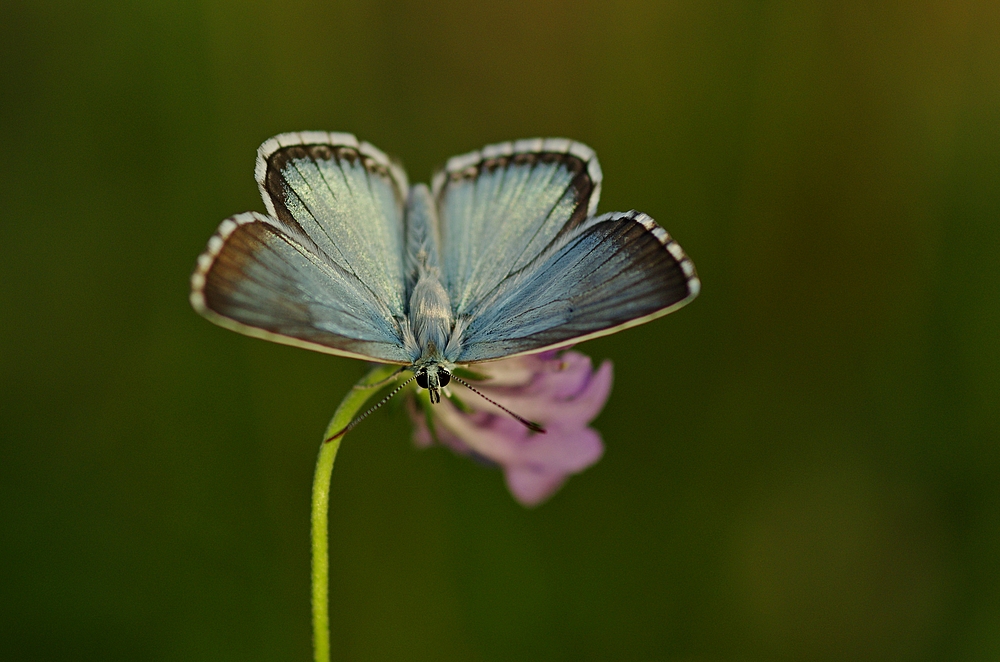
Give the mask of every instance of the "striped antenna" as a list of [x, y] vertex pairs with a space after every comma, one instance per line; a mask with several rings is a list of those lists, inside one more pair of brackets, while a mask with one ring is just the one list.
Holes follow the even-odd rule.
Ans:
[[530, 421], [518, 415], [501, 405], [482, 393], [466, 381], [452, 374], [451, 379], [455, 380], [484, 399], [505, 412], [534, 432], [541, 433], [547, 432], [540, 424]]
[[325, 439], [323, 443], [327, 443], [333, 440], [343, 436], [351, 430], [358, 424], [376, 410], [382, 406], [412, 381], [416, 378], [416, 373], [395, 388], [377, 404], [369, 409], [361, 415], [357, 417], [346, 426], [338, 432]]

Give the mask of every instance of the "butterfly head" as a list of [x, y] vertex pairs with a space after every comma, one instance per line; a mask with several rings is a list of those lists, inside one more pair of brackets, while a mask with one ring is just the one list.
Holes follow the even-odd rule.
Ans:
[[442, 365], [438, 364], [431, 364], [417, 368], [415, 378], [419, 387], [429, 391], [430, 401], [435, 404], [440, 402], [440, 390], [449, 384], [452, 376], [450, 371]]

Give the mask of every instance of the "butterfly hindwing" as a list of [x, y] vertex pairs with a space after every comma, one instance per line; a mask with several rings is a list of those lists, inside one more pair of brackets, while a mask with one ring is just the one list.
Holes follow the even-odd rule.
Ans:
[[450, 159], [445, 169], [434, 178], [433, 191], [439, 213], [441, 262], [445, 282], [456, 316], [460, 317], [474, 312], [502, 281], [526, 266], [559, 236], [584, 222], [595, 210], [599, 196], [601, 173], [594, 151], [584, 145], [565, 139], [534, 139], [489, 146], [479, 151]]
[[213, 321], [246, 334], [331, 353], [405, 365], [412, 361], [412, 347], [404, 348], [405, 301], [403, 208], [407, 186], [404, 174], [379, 151], [347, 134], [305, 132], [278, 136], [265, 142], [258, 151], [257, 178], [269, 215], [245, 213], [224, 221], [199, 261], [192, 279], [192, 303], [198, 311]]
[[303, 132], [276, 136], [262, 144], [258, 151], [256, 178], [269, 213], [290, 228], [300, 230], [311, 239], [323, 254], [367, 285], [396, 317], [405, 313], [404, 262], [404, 207], [408, 189], [405, 173], [376, 148], [366, 143], [359, 143], [353, 135], [318, 132]]

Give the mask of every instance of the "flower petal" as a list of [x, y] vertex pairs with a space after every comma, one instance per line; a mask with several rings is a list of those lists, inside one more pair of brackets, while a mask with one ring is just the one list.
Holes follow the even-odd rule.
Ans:
[[547, 473], [528, 468], [509, 469], [505, 474], [505, 479], [510, 491], [517, 501], [527, 507], [535, 506], [547, 499], [561, 487], [567, 478], [567, 474]]
[[433, 443], [433, 436], [428, 425], [424, 411], [417, 402], [415, 398], [406, 398], [405, 402], [406, 410], [410, 417], [413, 424], [413, 433], [412, 438], [415, 445], [420, 448], [425, 448], [430, 447]]
[[579, 472], [598, 461], [604, 452], [601, 436], [587, 425], [600, 411], [609, 396], [613, 378], [612, 364], [606, 361], [595, 372], [589, 357], [576, 352], [547, 352], [542, 354], [515, 358], [478, 365], [476, 370], [491, 378], [475, 385], [483, 394], [525, 417], [543, 424], [547, 431], [543, 434], [533, 432], [489, 402], [455, 382], [451, 387], [466, 406], [464, 412], [447, 400], [432, 406], [425, 403], [433, 417], [433, 436], [421, 407], [413, 397], [407, 408], [414, 422], [414, 441], [419, 446], [427, 446], [434, 439], [455, 451], [488, 464], [499, 465], [504, 471], [508, 486], [516, 500], [527, 506], [536, 505], [553, 494], [571, 474]]
[[[489, 382], [476, 386], [479, 390], [502, 405], [524, 417], [541, 423], [547, 427], [565, 422], [573, 422], [578, 425], [585, 425], [599, 413], [609, 396], [612, 385], [613, 370], [610, 361], [605, 361], [595, 373], [591, 371], [589, 358], [583, 357], [584, 361], [574, 361], [561, 370], [546, 370], [540, 373], [531, 385], [521, 388], [494, 388]], [[458, 384], [456, 389], [464, 403], [475, 409], [507, 416], [500, 410]]]
[[503, 466], [533, 465], [555, 471], [577, 472], [596, 462], [603, 453], [603, 445], [599, 434], [593, 429], [582, 426], [550, 428], [545, 434], [533, 433], [527, 430], [517, 421], [490, 415], [488, 420], [482, 415], [470, 416], [462, 414], [452, 407], [441, 404], [437, 419], [442, 424], [437, 427], [439, 438], [445, 443], [445, 429], [455, 435], [474, 452]]

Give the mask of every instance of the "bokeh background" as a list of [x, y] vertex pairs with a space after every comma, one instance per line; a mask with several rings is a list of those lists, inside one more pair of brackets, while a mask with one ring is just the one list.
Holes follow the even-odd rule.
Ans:
[[346, 440], [333, 475], [333, 649], [337, 660], [1000, 660], [1000, 4], [989, 0], [865, 2], [313, 2], [7, 0], [0, 5], [0, 116], [3, 244], [0, 250], [0, 658], [12, 660], [307, 660], [310, 654], [308, 513], [311, 474], [320, 435], [342, 395], [366, 368], [361, 363], [248, 339], [206, 323], [186, 303], [193, 260], [224, 216], [263, 208], [252, 177], [256, 145], [275, 133], [306, 128], [350, 131], [404, 160], [413, 181], [424, 181], [451, 155], [512, 138], [559, 134], [593, 145], [606, 172], [601, 210], [646, 210], [678, 238], [698, 266], [705, 288], [695, 304], [664, 320], [580, 347], [616, 365], [616, 390], [597, 424], [607, 444], [605, 458], [536, 510], [522, 509], [506, 492], [501, 475], [441, 449], [416, 451], [404, 411], [383, 411]]

